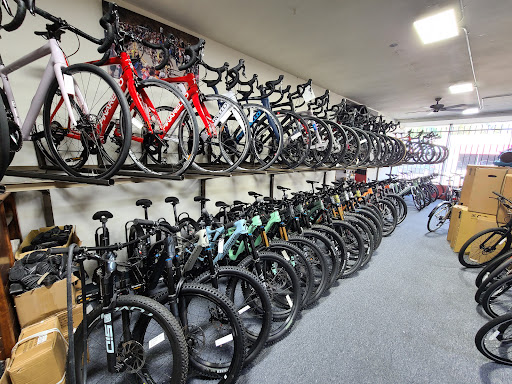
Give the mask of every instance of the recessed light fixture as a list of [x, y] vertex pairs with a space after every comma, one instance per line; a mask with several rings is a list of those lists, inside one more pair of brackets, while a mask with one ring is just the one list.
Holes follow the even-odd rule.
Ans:
[[469, 115], [478, 114], [480, 110], [478, 109], [480, 108], [468, 108], [464, 110], [463, 109], [462, 114], [467, 115]]
[[455, 84], [449, 87], [449, 89], [452, 94], [456, 94], [469, 92], [473, 91], [473, 84], [471, 83], [458, 83], [460, 84]]
[[424, 44], [428, 44], [450, 38], [458, 35], [459, 33], [454, 8], [446, 11], [415, 21], [414, 26]]

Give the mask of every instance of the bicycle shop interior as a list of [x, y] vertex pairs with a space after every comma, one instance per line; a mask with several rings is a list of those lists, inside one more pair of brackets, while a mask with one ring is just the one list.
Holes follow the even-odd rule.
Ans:
[[512, 360], [512, 37], [511, 0], [261, 1], [2, 0], [0, 6], [0, 255], [0, 384], [115, 383], [358, 383], [409, 384], [510, 383]]

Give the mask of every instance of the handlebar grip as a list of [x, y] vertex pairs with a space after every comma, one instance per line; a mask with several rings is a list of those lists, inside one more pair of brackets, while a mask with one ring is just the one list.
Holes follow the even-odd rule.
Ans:
[[169, 50], [162, 46], [162, 50], [164, 54], [164, 58], [162, 60], [156, 67], [155, 65], [155, 70], [160, 70], [164, 68], [168, 64], [169, 60]]
[[[67, 248], [51, 248], [47, 249], [47, 252], [53, 255], [60, 254], [68, 254], [69, 252], [69, 247], [65, 247]], [[82, 250], [82, 248], [77, 246], [75, 246], [73, 252], [75, 254], [80, 253]]]
[[[24, 0], [15, 0], [17, 7], [16, 13], [12, 20], [8, 23], [4, 25], [1, 25], [1, 28], [9, 32], [13, 31], [20, 27], [24, 20], [26, 15], [26, 11], [27, 9]], [[0, 23], [1, 21], [1, 11], [0, 9]]]
[[140, 225], [153, 226], [157, 224], [154, 221], [150, 220], [138, 219], [134, 219], [133, 222], [134, 225]]
[[185, 50], [185, 54], [189, 56], [190, 57], [189, 61], [185, 64], [180, 65], [178, 68], [180, 70], [184, 70], [188, 69], [194, 65], [196, 64], [198, 58], [198, 54], [200, 50], [204, 45], [205, 41], [204, 39], [199, 39], [199, 41], [196, 45], [190, 46], [188, 46]]
[[[240, 59], [238, 64], [234, 67], [228, 70], [226, 78], [226, 90], [229, 91], [239, 83], [239, 71], [243, 68], [245, 68], [245, 63], [244, 59]], [[230, 79], [227, 78], [229, 77]]]
[[113, 43], [115, 38], [114, 32], [111, 24], [114, 20], [114, 4], [109, 2], [107, 13], [102, 16], [99, 22], [101, 26], [105, 29], [106, 35], [102, 41], [101, 45], [97, 49], [99, 53], [105, 53], [110, 47]]

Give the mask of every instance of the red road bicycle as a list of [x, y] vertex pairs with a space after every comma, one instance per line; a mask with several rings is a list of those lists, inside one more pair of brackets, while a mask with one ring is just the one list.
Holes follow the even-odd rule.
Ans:
[[188, 70], [183, 76], [163, 78], [164, 82], [186, 84], [188, 89], [184, 89], [184, 96], [194, 106], [200, 129], [200, 145], [193, 167], [200, 171], [212, 173], [233, 171], [247, 158], [253, 145], [251, 132], [247, 117], [235, 99], [216, 94], [206, 95], [200, 92], [194, 73], [189, 71], [200, 61], [205, 42], [201, 38], [198, 44], [186, 48], [185, 53], [189, 58], [187, 63], [179, 67], [180, 70]]

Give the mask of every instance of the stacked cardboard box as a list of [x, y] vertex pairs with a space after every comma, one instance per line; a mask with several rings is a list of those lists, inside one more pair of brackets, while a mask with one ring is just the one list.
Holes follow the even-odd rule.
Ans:
[[499, 223], [507, 222], [510, 218], [509, 213], [498, 202], [493, 192], [497, 192], [502, 194], [506, 197], [512, 199], [512, 168], [469, 165], [467, 168], [466, 175], [461, 193], [460, 205], [453, 207], [447, 239], [455, 252], [459, 252], [463, 244], [472, 236], [477, 233], [486, 229], [499, 226]]

